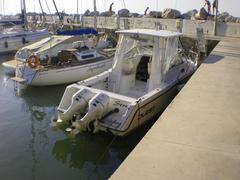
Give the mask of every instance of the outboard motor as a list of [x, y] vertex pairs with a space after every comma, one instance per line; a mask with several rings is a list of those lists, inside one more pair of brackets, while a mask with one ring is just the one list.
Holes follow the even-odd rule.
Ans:
[[78, 130], [82, 131], [87, 130], [95, 132], [93, 133], [97, 132], [97, 130], [96, 128], [98, 121], [96, 121], [100, 119], [108, 112], [109, 106], [110, 97], [107, 95], [103, 93], [99, 93], [93, 97], [89, 102], [88, 109], [88, 111], [82, 119], [76, 121], [75, 126]]
[[67, 119], [67, 120], [71, 119], [74, 114], [78, 111], [81, 113], [82, 113], [86, 110], [88, 103], [89, 100], [93, 97], [93, 93], [90, 90], [86, 89], [80, 89], [79, 91], [75, 93], [72, 97], [72, 101], [70, 106], [68, 108], [63, 114], [63, 119]]

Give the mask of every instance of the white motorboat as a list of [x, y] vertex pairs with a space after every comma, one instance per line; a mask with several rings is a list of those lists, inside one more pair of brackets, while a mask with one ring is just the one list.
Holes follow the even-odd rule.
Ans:
[[137, 30], [129, 30], [119, 31], [119, 40], [112, 68], [98, 75], [77, 83], [70, 85], [66, 88], [65, 92], [58, 107], [58, 118], [52, 121], [52, 125], [57, 127], [63, 124], [71, 125], [66, 130], [73, 134], [76, 134], [83, 131], [97, 132], [100, 131], [110, 132], [119, 136], [124, 136], [148, 121], [164, 110], [176, 94], [177, 85], [192, 74], [196, 70], [197, 64], [190, 56], [185, 55], [182, 50], [178, 48], [178, 40], [181, 33], [159, 30], [135, 29]]
[[38, 56], [40, 60], [44, 60], [47, 57], [53, 57], [57, 55], [59, 51], [66, 49], [72, 48], [73, 46], [73, 42], [79, 41], [85, 39], [87, 39], [82, 36], [78, 36], [60, 35], [52, 35], [30, 45], [24, 47], [18, 50], [15, 56], [14, 60], [7, 61], [2, 63], [2, 64], [5, 68], [6, 73], [11, 73], [15, 72], [17, 65], [21, 64], [21, 63], [26, 61], [26, 60], [30, 55], [34, 54]]
[[20, 90], [27, 86], [42, 86], [55, 85], [76, 82], [85, 79], [103, 72], [108, 69], [112, 67], [112, 58], [114, 54], [114, 50], [110, 51], [103, 49], [98, 49], [91, 47], [86, 46], [87, 42], [83, 41], [75, 42], [78, 47], [76, 48], [68, 49], [60, 51], [57, 56], [49, 58], [48, 56], [44, 56], [46, 57], [40, 61], [38, 55], [33, 55], [29, 56], [28, 61], [17, 66], [16, 72], [16, 76], [11, 79], [18, 82]]

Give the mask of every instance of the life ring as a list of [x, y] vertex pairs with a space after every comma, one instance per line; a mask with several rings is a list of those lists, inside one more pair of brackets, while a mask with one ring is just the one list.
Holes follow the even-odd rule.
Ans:
[[35, 68], [40, 65], [40, 61], [39, 57], [35, 55], [32, 55], [28, 57], [27, 62], [29, 66], [29, 67], [34, 68]]

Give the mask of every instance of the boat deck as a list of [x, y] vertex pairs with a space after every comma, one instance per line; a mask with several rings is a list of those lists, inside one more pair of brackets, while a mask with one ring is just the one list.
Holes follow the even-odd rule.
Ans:
[[136, 86], [134, 86], [128, 90], [129, 91], [124, 94], [123, 95], [132, 97], [137, 99], [138, 98], [146, 94], [147, 92], [147, 82], [136, 80], [135, 85]]
[[234, 179], [238, 180], [240, 177], [240, 83], [240, 42], [238, 40], [230, 42], [224, 41], [219, 43], [182, 90], [164, 112], [158, 120], [127, 158], [120, 166], [110, 179], [182, 179], [182, 180], [191, 179], [199, 180], [202, 179], [206, 180], [219, 179]]

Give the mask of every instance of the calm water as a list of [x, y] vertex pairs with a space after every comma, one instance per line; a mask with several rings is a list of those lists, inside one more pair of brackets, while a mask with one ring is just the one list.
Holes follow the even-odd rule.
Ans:
[[[80, 135], [75, 138], [68, 138], [63, 130], [53, 130], [50, 126], [50, 120], [56, 113], [56, 109], [59, 102], [65, 89], [65, 86], [39, 87], [32, 87], [27, 89], [23, 95], [17, 96], [14, 90], [14, 85], [9, 76], [4, 73], [2, 65], [0, 65], [0, 136], [1, 140], [0, 145], [0, 179], [7, 180], [31, 180], [46, 180], [51, 179], [64, 180], [69, 179], [73, 180], [78, 179], [107, 179], [117, 168], [139, 141], [147, 131], [151, 125], [150, 124], [135, 132], [126, 138], [118, 138], [112, 141], [114, 137], [109, 135], [103, 134], [91, 135], [86, 133]], [[0, 58], [0, 63], [13, 58], [13, 56], [2, 56]]]

